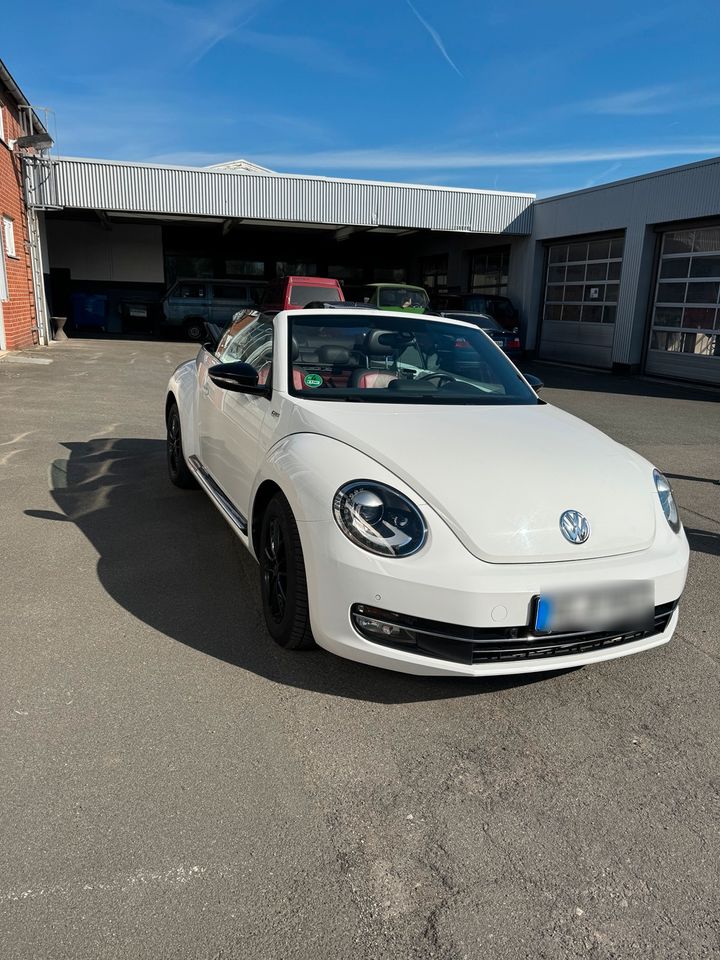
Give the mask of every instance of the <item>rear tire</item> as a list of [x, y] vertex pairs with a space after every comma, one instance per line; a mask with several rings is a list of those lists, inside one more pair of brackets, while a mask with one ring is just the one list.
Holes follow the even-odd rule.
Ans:
[[306, 574], [301, 544], [296, 522], [289, 504], [285, 496], [278, 491], [269, 502], [262, 518], [259, 555], [260, 567], [260, 583], [264, 617], [268, 631], [277, 644], [286, 649], [312, 649], [315, 645], [310, 624]]
[[198, 485], [186, 462], [183, 450], [180, 419], [177, 404], [173, 403], [168, 410], [167, 419], [167, 460], [169, 477], [172, 483], [181, 489], [196, 489]]

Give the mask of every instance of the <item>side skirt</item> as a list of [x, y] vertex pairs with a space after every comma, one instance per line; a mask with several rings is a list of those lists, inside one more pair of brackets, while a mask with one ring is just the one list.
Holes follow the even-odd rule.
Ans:
[[246, 518], [238, 511], [224, 492], [205, 469], [197, 457], [193, 455], [188, 460], [188, 466], [200, 485], [210, 498], [213, 503], [246, 546], [248, 545], [248, 523]]

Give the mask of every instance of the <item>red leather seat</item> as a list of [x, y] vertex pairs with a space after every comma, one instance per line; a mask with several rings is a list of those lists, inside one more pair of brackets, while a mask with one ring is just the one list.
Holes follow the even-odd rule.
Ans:
[[397, 373], [393, 371], [388, 371], [367, 369], [356, 371], [352, 378], [351, 386], [362, 388], [386, 388], [392, 382], [398, 379]]

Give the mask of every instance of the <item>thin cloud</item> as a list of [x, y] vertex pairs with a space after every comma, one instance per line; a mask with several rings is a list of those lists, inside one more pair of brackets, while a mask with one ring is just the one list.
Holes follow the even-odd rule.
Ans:
[[593, 176], [585, 184], [585, 188], [590, 188], [607, 179], [622, 168], [622, 163], [616, 162]]
[[625, 91], [605, 97], [591, 99], [567, 105], [566, 112], [587, 113], [597, 115], [628, 116], [654, 116], [701, 109], [720, 105], [720, 95], [713, 93], [705, 93], [694, 90], [687, 85], [660, 85]]
[[671, 85], [660, 85], [621, 92], [605, 97], [590, 99], [577, 105], [584, 112], [604, 115], [635, 116], [655, 115], [671, 112], [675, 109], [677, 102], [676, 94], [678, 89]]
[[462, 73], [448, 53], [442, 39], [439, 34], [422, 16], [410, 0], [405, 0], [408, 6], [420, 23], [428, 33], [444, 58], [455, 72], [461, 77], [463, 77]]
[[476, 169], [494, 167], [525, 167], [581, 164], [667, 157], [711, 157], [720, 154], [720, 140], [713, 142], [693, 142], [648, 146], [589, 149], [585, 150], [573, 149], [519, 152], [411, 152], [393, 148], [364, 149], [339, 151], [324, 151], [302, 154], [258, 154], [250, 159], [274, 169], [310, 169], [317, 171], [344, 169], [375, 171], [380, 170], [445, 170]]
[[167, 25], [178, 37], [182, 52], [189, 65], [193, 66], [200, 62], [214, 47], [235, 33], [250, 21], [264, 0], [243, 0], [239, 3], [230, 3], [226, 0], [206, 5], [196, 6], [175, 2], [171, 0], [155, 0], [149, 5], [138, 0], [125, 0], [128, 8], [151, 16]]
[[316, 37], [293, 34], [276, 34], [245, 30], [239, 30], [233, 34], [233, 41], [276, 56], [292, 60], [310, 69], [355, 77], [367, 75], [369, 71], [366, 67], [359, 65], [345, 50]]
[[154, 0], [149, 4], [144, 0], [123, 0], [126, 8], [160, 21], [175, 39], [164, 44], [165, 55], [186, 67], [195, 66], [223, 41], [291, 60], [311, 69], [355, 77], [368, 73], [346, 51], [316, 37], [296, 34], [265, 32], [248, 28], [248, 24], [277, 3], [277, 0], [213, 0], [209, 3], [193, 4], [181, 3], [176, 0]]

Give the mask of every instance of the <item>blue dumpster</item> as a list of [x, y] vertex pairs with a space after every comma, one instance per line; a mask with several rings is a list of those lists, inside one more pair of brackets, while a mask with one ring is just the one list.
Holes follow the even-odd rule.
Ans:
[[78, 329], [106, 330], [107, 325], [108, 299], [106, 295], [96, 294], [73, 293], [72, 298], [72, 314], [74, 326]]

